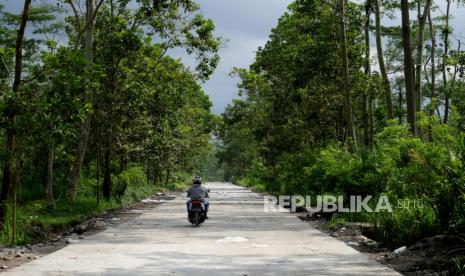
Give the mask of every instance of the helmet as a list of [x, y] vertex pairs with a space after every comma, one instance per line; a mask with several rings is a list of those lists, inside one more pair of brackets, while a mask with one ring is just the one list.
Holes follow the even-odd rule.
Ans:
[[193, 183], [196, 184], [201, 184], [201, 180], [203, 179], [199, 176], [195, 176], [193, 179]]

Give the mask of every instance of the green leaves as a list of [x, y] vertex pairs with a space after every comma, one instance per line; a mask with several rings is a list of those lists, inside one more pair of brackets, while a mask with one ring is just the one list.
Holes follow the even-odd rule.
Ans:
[[[0, 4], [0, 112], [4, 115], [0, 120], [0, 125], [4, 126], [9, 113], [13, 110], [18, 114], [15, 124], [17, 141], [24, 153], [21, 162], [23, 168], [22, 189], [39, 199], [45, 195], [41, 183], [47, 183], [47, 190], [51, 191], [54, 186], [66, 190], [69, 171], [76, 153], [76, 144], [79, 144], [79, 153], [83, 153], [82, 146], [86, 147], [81, 177], [86, 179], [80, 188], [79, 193], [95, 192], [96, 180], [101, 174], [95, 167], [100, 166], [104, 155], [104, 176], [106, 185], [127, 166], [137, 166], [137, 177], [148, 183], [170, 182], [173, 175], [191, 173], [200, 168], [200, 160], [209, 155], [211, 134], [221, 123], [219, 118], [211, 114], [210, 109], [212, 104], [198, 82], [209, 77], [217, 65], [220, 40], [214, 36], [214, 23], [199, 14], [197, 4], [189, 0], [168, 1], [139, 0], [136, 11], [130, 0], [101, 1], [93, 30], [93, 61], [89, 62], [88, 53], [84, 53], [84, 7], [78, 7], [79, 2], [62, 1], [57, 5], [35, 5], [31, 13], [31, 25], [34, 39], [25, 39], [23, 81], [19, 93], [11, 93], [15, 40], [18, 16], [4, 11]], [[181, 47], [198, 59], [198, 68], [192, 70], [167, 55], [169, 49]], [[65, 17], [65, 23], [60, 21], [63, 6], [73, 10], [66, 11], [71, 16]], [[54, 37], [61, 34], [64, 29], [68, 37], [57, 41]], [[88, 135], [89, 139], [86, 146], [83, 137]]]
[[[249, 69], [234, 69], [231, 75], [240, 77], [239, 95], [243, 98], [229, 106], [223, 115], [224, 125], [221, 136], [225, 143], [225, 161], [231, 169], [231, 173], [241, 175], [253, 159], [261, 160], [270, 170], [275, 170], [281, 156], [299, 151], [303, 148], [325, 145], [327, 142], [338, 139], [341, 124], [342, 96], [340, 67], [338, 18], [331, 6], [318, 0], [305, 0], [291, 4], [288, 12], [281, 17], [277, 26], [273, 29], [269, 39], [264, 48], [259, 48], [254, 62]], [[359, 34], [363, 23], [359, 5], [349, 4], [348, 33], [350, 70], [354, 72], [353, 85], [356, 87], [365, 85], [366, 79], [358, 72], [363, 65], [364, 46]], [[244, 157], [243, 151], [250, 152], [250, 156]], [[234, 152], [235, 148], [242, 149]]]

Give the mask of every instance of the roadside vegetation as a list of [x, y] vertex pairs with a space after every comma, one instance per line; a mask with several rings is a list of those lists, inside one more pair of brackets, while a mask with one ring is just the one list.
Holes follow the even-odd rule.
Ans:
[[[202, 171], [202, 160], [212, 154], [211, 135], [221, 120], [210, 112], [211, 103], [199, 84], [212, 74], [219, 60], [217, 52], [222, 40], [214, 36], [214, 23], [199, 13], [199, 6], [192, 1], [160, 1], [138, 0], [136, 5], [130, 1], [108, 0], [64, 1], [37, 1], [25, 0], [23, 8], [19, 13], [9, 11], [0, 5], [0, 164], [3, 168], [0, 204], [0, 238], [2, 244], [23, 244], [47, 239], [47, 233], [63, 230], [76, 224], [83, 219], [109, 209], [126, 206], [158, 191], [181, 189], [188, 183], [193, 174]], [[191, 69], [167, 54], [174, 48], [185, 50], [198, 64]]]
[[[393, 213], [334, 214], [331, 223], [342, 221], [367, 222], [373, 225], [373, 237], [384, 245], [391, 246], [410, 245], [423, 238], [445, 233], [463, 239], [465, 231], [465, 112], [463, 104], [465, 97], [465, 55], [462, 44], [450, 25], [452, 1], [389, 1], [369, 0], [364, 3], [352, 1], [296, 0], [280, 19], [264, 47], [258, 49], [254, 63], [247, 69], [236, 68], [232, 74], [241, 78], [239, 86], [240, 99], [229, 105], [223, 115], [224, 124], [220, 132], [222, 143], [219, 156], [226, 179], [277, 195], [387, 195], [394, 207]], [[380, 18], [397, 17], [392, 22], [403, 22], [403, 26], [382, 26]], [[402, 200], [411, 202], [410, 208], [397, 208], [397, 203]], [[453, 255], [464, 255], [465, 247], [460, 245]], [[458, 268], [463, 262], [463, 257], [457, 256], [455, 260]], [[422, 202], [421, 206], [413, 207], [413, 201]], [[409, 11], [418, 17], [408, 19]]]

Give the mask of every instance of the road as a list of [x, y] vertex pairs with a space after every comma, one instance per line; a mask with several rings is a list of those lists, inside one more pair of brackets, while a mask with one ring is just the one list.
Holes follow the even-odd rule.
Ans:
[[30, 262], [2, 274], [19, 276], [26, 275], [215, 275], [356, 275], [400, 275], [381, 265], [341, 242], [313, 228], [307, 223], [300, 221], [295, 215], [283, 213], [264, 213], [263, 208], [263, 197], [245, 188], [226, 183], [208, 183], [208, 187], [211, 191], [211, 204], [210, 219], [199, 228], [191, 228], [186, 219], [184, 198], [177, 198], [153, 209], [144, 211], [139, 217], [126, 223], [89, 237], [44, 257]]

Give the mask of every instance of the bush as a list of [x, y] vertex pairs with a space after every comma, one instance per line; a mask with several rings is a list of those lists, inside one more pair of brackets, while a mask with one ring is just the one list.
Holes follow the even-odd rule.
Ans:
[[423, 206], [422, 208], [394, 208], [392, 213], [386, 212], [363, 214], [360, 217], [365, 217], [366, 221], [374, 226], [373, 231], [371, 234], [374, 238], [376, 240], [388, 246], [397, 246], [407, 244], [411, 244], [415, 241], [438, 233], [440, 229], [435, 213], [431, 207], [427, 206]]
[[306, 181], [304, 185], [310, 185], [308, 191], [315, 194], [332, 193], [342, 194], [346, 196], [353, 195], [372, 195], [381, 192], [379, 181], [379, 177], [376, 166], [372, 157], [364, 154], [353, 154], [344, 149], [340, 144], [334, 146], [330, 146], [320, 151], [318, 156], [315, 162], [312, 166], [303, 168]]
[[[177, 172], [173, 174], [172, 174], [170, 179], [170, 183], [166, 183], [160, 187], [161, 189], [165, 190], [169, 190], [180, 191], [185, 190], [190, 184], [191, 186], [193, 173], [183, 172]], [[203, 182], [205, 182], [209, 180], [203, 177]]]
[[353, 214], [341, 216], [345, 219], [356, 220], [373, 223], [376, 227], [373, 235], [387, 244], [405, 243], [431, 235], [446, 232], [458, 234], [465, 232], [465, 134], [458, 134], [449, 127], [432, 118], [433, 125], [431, 129], [424, 127], [424, 137], [412, 137], [406, 125], [392, 125], [386, 127], [375, 136], [375, 145], [371, 151], [350, 151], [341, 144], [332, 144], [320, 149], [304, 149], [298, 152], [290, 152], [281, 153], [273, 167], [262, 162], [254, 160], [239, 183], [261, 191], [282, 194], [320, 195], [324, 194], [343, 195], [372, 195], [376, 197], [383, 193], [387, 195], [391, 203], [395, 203], [399, 200], [415, 200], [423, 202], [423, 208], [407, 209], [394, 209], [394, 213]]
[[264, 192], [266, 191], [271, 192], [272, 190], [270, 186], [271, 181], [266, 181], [267, 177], [267, 170], [263, 163], [257, 160], [254, 160], [250, 163], [252, 164], [245, 174], [245, 176], [236, 180], [235, 183], [239, 184], [239, 185], [252, 188], [255, 192]]
[[304, 195], [309, 194], [312, 190], [312, 182], [314, 179], [309, 179], [303, 171], [307, 167], [315, 163], [315, 150], [307, 148], [299, 152], [293, 153], [285, 153], [279, 158], [276, 166], [277, 178], [279, 189], [278, 188], [279, 193], [288, 195], [293, 194], [299, 194]]
[[126, 206], [134, 202], [137, 202], [154, 193], [156, 189], [156, 187], [148, 182], [143, 168], [139, 167], [132, 167], [125, 170], [118, 175], [115, 182], [114, 193], [124, 206]]

